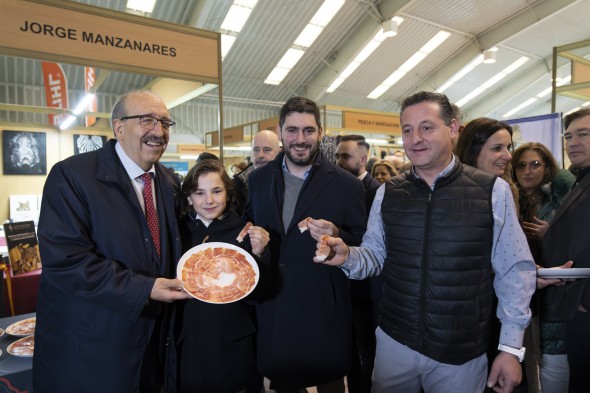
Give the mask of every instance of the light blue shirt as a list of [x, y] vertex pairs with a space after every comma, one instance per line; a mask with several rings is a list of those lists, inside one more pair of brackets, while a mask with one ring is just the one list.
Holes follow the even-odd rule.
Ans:
[[[525, 329], [528, 325], [531, 315], [529, 305], [536, 286], [536, 266], [531, 255], [527, 241], [518, 219], [510, 186], [502, 178], [497, 178], [492, 189], [492, 208], [494, 223], [493, 228], [492, 267], [495, 274], [494, 286], [498, 302], [497, 315], [502, 323], [500, 338], [500, 343], [515, 348], [521, 348]], [[350, 247], [350, 256], [340, 268], [352, 279], [362, 279], [380, 274], [386, 257], [385, 239], [381, 208], [385, 188], [383, 184], [376, 193], [370, 213], [367, 229], [360, 247]], [[456, 163], [454, 155], [451, 163], [436, 178], [431, 188], [434, 189], [437, 180], [450, 172]]]
[[[292, 173], [290, 172], [286, 163], [286, 154], [283, 158], [282, 167], [283, 172], [290, 173], [288, 174]], [[309, 167], [304, 173], [303, 179], [306, 180], [309, 175], [310, 172], [313, 165], [310, 165]], [[293, 176], [295, 176], [294, 174]]]

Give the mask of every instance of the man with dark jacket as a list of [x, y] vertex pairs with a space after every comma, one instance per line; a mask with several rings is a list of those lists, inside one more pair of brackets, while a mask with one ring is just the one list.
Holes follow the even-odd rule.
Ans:
[[499, 353], [494, 361], [487, 385], [500, 392], [509, 392], [520, 383], [523, 335], [530, 318], [529, 302], [535, 287], [535, 266], [519, 223], [509, 185], [501, 179], [460, 163], [452, 153], [453, 138], [457, 136], [458, 125], [447, 97], [437, 93], [421, 92], [405, 99], [402, 104], [401, 120], [404, 149], [413, 166], [411, 170], [389, 180], [376, 194], [362, 246], [350, 248], [339, 239], [327, 239], [327, 244], [332, 247], [333, 255], [321, 264], [338, 265], [352, 278], [363, 278], [381, 272], [384, 284], [373, 379], [373, 392], [419, 392], [422, 387], [425, 392], [482, 392], [486, 385], [487, 363], [486, 351], [488, 347], [494, 288], [499, 302], [497, 314], [502, 323]]
[[[543, 243], [543, 259], [548, 266], [560, 266], [569, 261], [573, 261], [573, 268], [590, 268], [590, 243], [586, 232], [590, 216], [590, 148], [590, 108], [584, 108], [564, 116], [565, 131], [564, 136], [567, 153], [572, 165], [572, 171], [576, 177], [576, 182], [570, 192], [563, 200], [545, 235]], [[566, 342], [566, 350], [570, 372], [569, 393], [590, 392], [590, 386], [590, 303], [590, 283], [588, 278], [580, 278], [563, 286], [547, 286], [545, 301], [548, 312], [547, 318], [557, 321], [567, 321]]]
[[74, 156], [57, 163], [50, 172], [44, 188], [38, 234], [43, 267], [40, 286], [33, 364], [33, 382], [35, 392], [104, 392], [119, 393], [140, 392], [158, 393], [162, 390], [165, 368], [161, 361], [166, 344], [167, 310], [164, 303], [190, 297], [178, 289], [183, 284], [175, 278], [175, 263], [180, 257], [180, 239], [176, 221], [179, 192], [179, 183], [158, 161], [167, 146], [170, 129], [174, 124], [164, 103], [159, 97], [149, 91], [136, 91], [123, 96], [113, 108], [111, 122], [116, 140], [112, 140], [99, 150]]
[[[378, 276], [360, 280], [351, 280], [351, 286], [353, 325], [353, 348], [351, 369], [347, 376], [347, 385], [349, 393], [371, 393], [371, 379], [375, 354], [375, 330], [377, 326], [379, 305], [381, 297], [382, 285], [382, 278]], [[344, 135], [339, 140], [335, 156], [337, 165], [354, 175], [362, 182], [365, 189], [365, 199], [367, 214], [370, 210], [376, 191], [382, 185], [367, 172], [366, 167], [370, 146], [362, 135]]]
[[326, 160], [319, 148], [322, 131], [319, 108], [314, 102], [302, 97], [293, 97], [282, 107], [279, 121], [283, 150], [272, 162], [252, 172], [249, 178], [249, 205], [246, 214], [256, 225], [264, 227], [270, 234], [271, 265], [263, 268], [259, 285], [267, 286], [267, 298], [257, 306], [258, 334], [258, 367], [262, 374], [271, 380], [271, 388], [280, 392], [298, 391], [309, 386], [318, 386], [318, 392], [344, 392], [343, 377], [350, 367], [351, 321], [350, 296], [348, 279], [341, 269], [313, 263], [316, 242], [324, 235], [341, 236], [349, 245], [359, 244], [366, 227], [366, 217], [363, 186], [354, 176]]

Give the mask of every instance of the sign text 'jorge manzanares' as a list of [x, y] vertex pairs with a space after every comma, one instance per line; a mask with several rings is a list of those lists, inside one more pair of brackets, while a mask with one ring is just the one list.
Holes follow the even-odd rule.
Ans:
[[79, 32], [77, 29], [69, 28], [25, 20], [23, 25], [19, 28], [22, 32], [59, 38], [90, 43], [93, 44], [107, 46], [146, 53], [172, 57], [176, 57], [176, 49], [175, 47], [129, 39], [110, 35], [87, 31], [83, 31]]

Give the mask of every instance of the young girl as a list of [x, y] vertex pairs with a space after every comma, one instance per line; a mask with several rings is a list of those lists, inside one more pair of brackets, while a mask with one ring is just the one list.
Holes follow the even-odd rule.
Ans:
[[[176, 319], [178, 374], [178, 392], [235, 393], [244, 389], [252, 375], [256, 375], [254, 357], [254, 337], [255, 329], [250, 306], [243, 300], [225, 304], [211, 304], [195, 299], [184, 300], [179, 307]], [[221, 163], [215, 160], [205, 160], [195, 165], [188, 173], [182, 186], [183, 199], [186, 203], [185, 213], [179, 223], [184, 251], [205, 242], [224, 242], [236, 245], [251, 253], [258, 260], [263, 254], [269, 240], [269, 234], [263, 228], [252, 226], [248, 231], [248, 236], [241, 242], [235, 240], [246, 223], [233, 211], [234, 195], [234, 186]]]

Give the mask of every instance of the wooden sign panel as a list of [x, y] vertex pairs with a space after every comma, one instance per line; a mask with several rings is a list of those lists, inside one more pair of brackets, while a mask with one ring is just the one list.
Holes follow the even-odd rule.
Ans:
[[179, 25], [62, 0], [1, 0], [0, 5], [0, 53], [4, 54], [107, 68], [116, 70], [182, 79], [219, 83], [219, 68], [220, 55], [219, 34]]
[[374, 133], [393, 134], [401, 134], [401, 131], [399, 115], [384, 115], [368, 113], [344, 111], [342, 114], [343, 116], [343, 128], [353, 130], [369, 131]]

